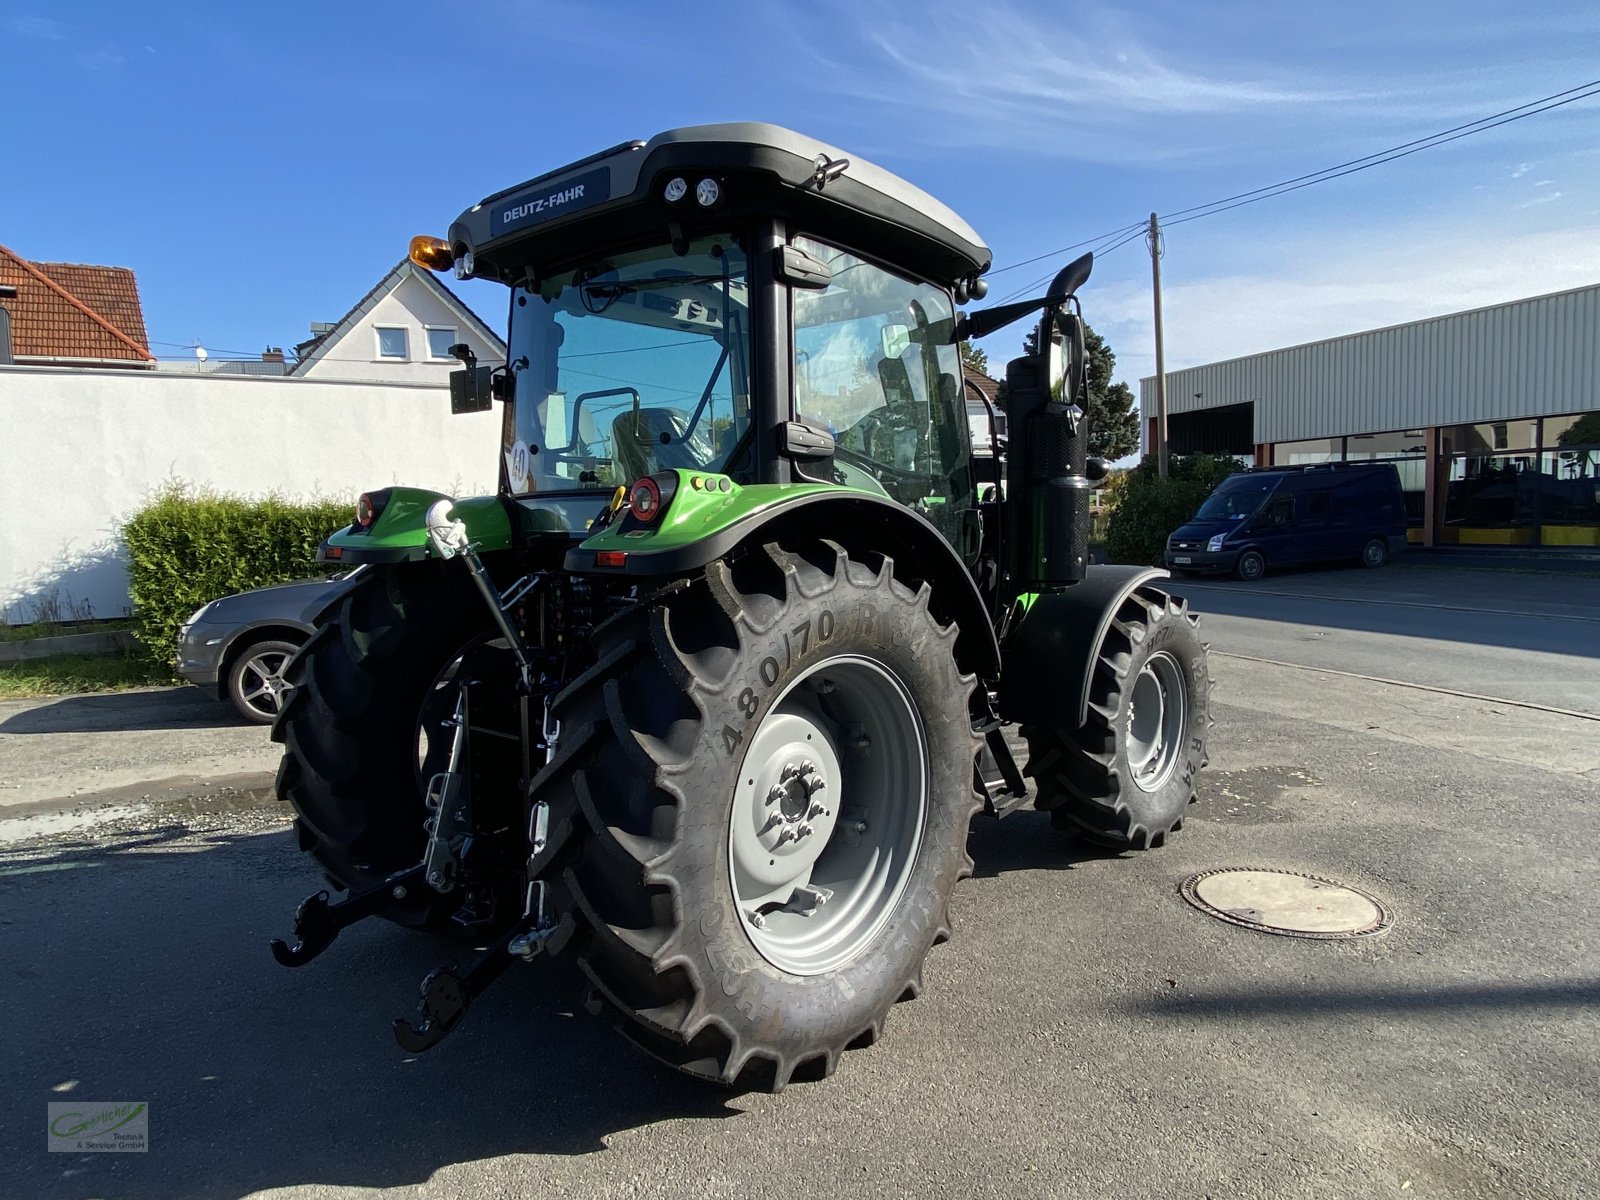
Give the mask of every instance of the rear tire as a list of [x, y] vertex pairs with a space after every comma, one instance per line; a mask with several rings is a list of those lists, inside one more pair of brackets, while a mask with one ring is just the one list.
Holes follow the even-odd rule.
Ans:
[[1361, 556], [1361, 564], [1368, 569], [1377, 569], [1385, 565], [1389, 556], [1389, 548], [1386, 538], [1374, 537], [1365, 542]]
[[[319, 618], [319, 628], [288, 668], [287, 679], [292, 687], [272, 734], [286, 749], [277, 777], [277, 796], [293, 806], [298, 845], [317, 861], [335, 887], [365, 890], [421, 860], [425, 842], [425, 777], [443, 768], [450, 734], [439, 722], [454, 709], [454, 666], [466, 651], [485, 646], [490, 615], [462, 571], [455, 579], [433, 562], [375, 571]], [[497, 791], [511, 804], [518, 766], [499, 738], [472, 740], [474, 805], [492, 803]], [[421, 886], [383, 915], [410, 926], [440, 926], [465, 900], [460, 888], [446, 896]], [[515, 717], [474, 688], [472, 726], [507, 726]], [[503, 671], [472, 669], [490, 687]]]
[[1208, 654], [1185, 603], [1157, 589], [1141, 586], [1121, 604], [1099, 649], [1091, 683], [1086, 724], [1078, 730], [1026, 725], [1020, 730], [1030, 746], [1026, 773], [1036, 779], [1036, 808], [1051, 812], [1052, 824], [1097, 845], [1120, 850], [1156, 848], [1181, 826], [1188, 805], [1196, 799], [1194, 779], [1206, 762], [1206, 741], [1210, 726]]
[[[954, 625], [943, 626], [929, 613], [930, 588], [901, 584], [886, 557], [872, 569], [831, 543], [809, 543], [795, 552], [772, 545], [708, 567], [705, 575], [609, 622], [595, 634], [598, 664], [560, 696], [561, 750], [534, 785], [557, 821], [570, 812], [577, 834], [560, 886], [588, 932], [579, 940], [580, 963], [599, 997], [622, 1015], [622, 1031], [647, 1051], [689, 1074], [747, 1088], [771, 1088], [831, 1074], [844, 1050], [876, 1041], [892, 1004], [917, 994], [928, 949], [948, 937], [947, 900], [956, 881], [970, 873], [967, 826], [978, 805], [973, 768], [978, 748], [967, 704], [975, 682], [956, 668]], [[802, 890], [812, 886], [832, 892], [819, 905]]]

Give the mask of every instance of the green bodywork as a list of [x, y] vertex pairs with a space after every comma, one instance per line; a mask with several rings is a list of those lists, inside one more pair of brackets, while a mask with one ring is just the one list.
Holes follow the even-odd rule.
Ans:
[[[329, 536], [319, 547], [318, 560], [353, 564], [419, 561], [432, 556], [425, 524], [426, 511], [437, 501], [451, 497], [427, 489], [395, 487], [371, 528], [364, 531], [352, 525]], [[506, 508], [498, 496], [455, 499], [450, 516], [465, 523], [469, 538], [484, 552], [508, 548], [512, 543], [512, 529]]]
[[824, 492], [834, 495], [848, 494], [848, 490], [831, 484], [774, 484], [738, 485], [725, 475], [676, 468], [678, 481], [675, 493], [658, 520], [647, 525], [618, 519], [580, 544], [583, 551], [621, 550], [633, 555], [670, 552], [692, 544], [778, 504], [801, 496]]

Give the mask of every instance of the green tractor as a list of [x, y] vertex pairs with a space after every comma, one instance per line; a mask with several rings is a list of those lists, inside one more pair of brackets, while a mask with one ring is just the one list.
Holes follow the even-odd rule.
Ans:
[[[352, 525], [327, 538], [323, 559], [367, 568], [288, 667], [291, 692], [272, 733], [285, 747], [277, 792], [294, 807], [297, 839], [344, 897], [310, 896], [274, 955], [288, 966], [310, 961], [346, 926], [369, 915], [471, 939], [467, 966], [445, 965], [423, 981], [420, 1020], [395, 1022], [400, 1045], [415, 1053], [438, 1042], [507, 966], [543, 954], [575, 954], [592, 1003], [648, 1052], [691, 1074], [748, 1089], [829, 1075], [845, 1050], [874, 1042], [894, 1002], [917, 995], [928, 950], [948, 937], [950, 892], [970, 871], [968, 824], [979, 810], [998, 817], [1030, 801], [1060, 829], [1112, 850], [1153, 848], [1180, 826], [1206, 755], [1209, 676], [1193, 616], [1155, 585], [1164, 571], [1087, 565], [1089, 491], [1105, 465], [1085, 456], [1083, 327], [1076, 297], [1092, 258], [1066, 265], [1042, 298], [963, 313], [957, 307], [984, 296], [991, 253], [956, 213], [890, 173], [784, 128], [731, 124], [682, 129], [618, 146], [482, 200], [439, 237], [413, 240], [415, 262], [509, 288], [508, 362], [482, 365], [461, 345], [450, 397], [458, 413], [503, 408], [498, 494], [466, 500], [399, 486], [362, 496]], [[990, 438], [1005, 483], [978, 483], [957, 345], [1036, 314], [1041, 352], [1008, 364], [1008, 439]]]

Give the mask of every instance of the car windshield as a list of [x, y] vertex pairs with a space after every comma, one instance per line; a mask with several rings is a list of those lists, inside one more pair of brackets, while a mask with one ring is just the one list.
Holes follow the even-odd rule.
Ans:
[[1266, 497], [1276, 487], [1276, 480], [1262, 477], [1243, 476], [1224, 481], [1203, 503], [1196, 514], [1196, 519], [1211, 520], [1243, 520], [1259, 510]]
[[535, 291], [518, 286], [512, 296], [509, 361], [515, 380], [514, 402], [506, 407], [502, 443], [507, 482], [513, 495], [609, 489], [642, 476], [673, 467], [713, 471], [726, 469], [750, 426], [747, 257], [735, 237], [719, 236], [694, 240], [679, 253], [666, 244], [610, 257], [544, 280]]

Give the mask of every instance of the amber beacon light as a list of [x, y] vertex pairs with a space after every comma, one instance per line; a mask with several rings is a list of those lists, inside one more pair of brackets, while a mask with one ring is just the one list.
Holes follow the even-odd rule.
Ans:
[[426, 235], [417, 235], [410, 240], [409, 257], [415, 264], [434, 271], [444, 271], [454, 264], [454, 255], [446, 241], [438, 237]]

